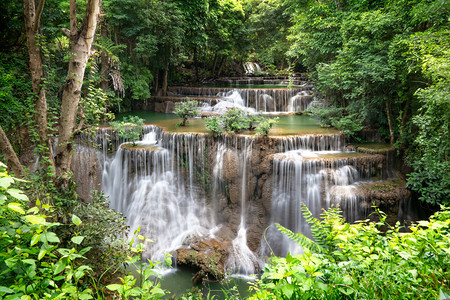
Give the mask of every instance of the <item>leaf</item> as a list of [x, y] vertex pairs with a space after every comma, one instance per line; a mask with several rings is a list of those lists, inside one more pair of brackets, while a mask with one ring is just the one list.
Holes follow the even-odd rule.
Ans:
[[80, 218], [74, 214], [72, 216], [72, 222], [77, 226], [79, 226], [82, 222]]
[[31, 240], [30, 245], [33, 246], [39, 242], [41, 235], [39, 234], [34, 234]]
[[0, 286], [0, 293], [4, 293], [9, 294], [16, 292], [15, 291], [9, 288], [2, 286]]
[[46, 238], [49, 243], [60, 243], [60, 240], [57, 235], [53, 232], [48, 232], [45, 234], [43, 235], [46, 235]]
[[65, 261], [65, 260], [62, 259], [58, 261], [54, 266], [54, 275], [61, 273], [66, 267], [67, 265]]
[[287, 297], [289, 300], [292, 296], [294, 292], [294, 286], [290, 284], [286, 284], [288, 285], [284, 285], [281, 290], [282, 290], [283, 294], [287, 296]]
[[107, 286], [106, 287], [106, 288], [112, 291], [114, 291], [118, 290], [123, 286], [119, 284], [111, 284]]
[[266, 278], [271, 279], [283, 279], [284, 275], [283, 277], [283, 274], [279, 273], [273, 273], [275, 274], [270, 274], [270, 276]]
[[12, 189], [8, 189], [7, 192], [8, 193], [13, 197], [19, 200], [28, 201], [28, 197], [22, 191], [18, 189], [10, 188]]
[[152, 295], [157, 296], [155, 297], [160, 298], [165, 295], [164, 289], [163, 291], [160, 287], [154, 287], [151, 291]]
[[86, 237], [82, 236], [74, 236], [76, 237], [72, 237], [71, 240], [74, 244], [80, 245], [84, 239]]
[[13, 179], [10, 177], [1, 177], [0, 180], [0, 187], [6, 189], [4, 190], [8, 189], [11, 184], [14, 183], [14, 179]]
[[39, 254], [38, 255], [38, 260], [40, 260], [45, 256], [46, 252], [45, 250], [40, 250]]
[[45, 224], [45, 218], [41, 216], [32, 215], [28, 215], [24, 218], [29, 222], [34, 225], [40, 224], [41, 225]]
[[8, 208], [12, 210], [21, 214], [25, 214], [25, 211], [21, 208], [21, 204], [17, 203], [9, 203], [8, 206]]

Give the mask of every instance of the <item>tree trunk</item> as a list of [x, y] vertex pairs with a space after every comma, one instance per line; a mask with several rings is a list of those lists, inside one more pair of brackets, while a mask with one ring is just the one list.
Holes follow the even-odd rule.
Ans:
[[227, 59], [223, 56], [219, 65], [219, 70], [218, 68], [217, 76], [219, 76], [220, 78], [222, 71], [223, 67], [225, 63], [225, 59]]
[[59, 128], [59, 133], [56, 157], [56, 175], [62, 178], [62, 185], [67, 183], [67, 175], [70, 169], [73, 146], [73, 138], [75, 131], [82, 127], [80, 122], [77, 129], [76, 119], [79, 108], [79, 103], [81, 95], [81, 91], [85, 70], [90, 54], [91, 47], [94, 39], [99, 14], [100, 0], [88, 0], [84, 17], [80, 31], [77, 30], [77, 15], [76, 0], [70, 0], [70, 31], [64, 28], [63, 31], [70, 39], [71, 43], [71, 56], [69, 62], [69, 68], [63, 92]]
[[212, 75], [214, 79], [216, 76], [216, 70], [218, 57], [217, 52], [214, 56], [213, 64], [212, 69]]
[[8, 167], [10, 168], [16, 177], [22, 177], [25, 175], [25, 171], [20, 163], [18, 158], [13, 148], [12, 147], [8, 138], [0, 125], [0, 152], [5, 155], [7, 162]]
[[154, 91], [154, 95], [157, 96], [158, 96], [159, 90], [159, 69], [157, 69], [156, 72], [154, 81], [155, 81]]
[[385, 100], [386, 111], [388, 122], [389, 129], [390, 135], [390, 144], [393, 145], [395, 141], [394, 137], [394, 133], [393, 128], [391, 117], [391, 111], [390, 104], [388, 100]]
[[194, 64], [196, 80], [197, 84], [200, 81], [199, 76], [198, 62], [198, 58], [197, 47], [195, 47], [194, 50], [194, 58], [193, 56]]
[[[107, 53], [103, 50], [101, 50], [101, 55], [100, 59], [101, 63], [101, 80], [100, 87], [104, 90], [102, 91], [106, 92], [108, 88], [109, 79], [108, 74], [109, 76], [109, 66]], [[107, 37], [107, 25], [106, 20], [107, 19], [103, 18], [101, 24], [101, 36], [103, 37]]]
[[167, 96], [168, 82], [168, 77], [169, 65], [169, 61], [167, 57], [163, 77], [162, 92], [162, 96]]
[[37, 10], [36, 9], [34, 0], [24, 0], [24, 11], [25, 27], [29, 59], [33, 93], [37, 98], [35, 104], [35, 119], [40, 145], [44, 146], [45, 151], [40, 153], [41, 156], [49, 157], [50, 165], [53, 161], [52, 148], [51, 142], [47, 134], [47, 108], [45, 88], [42, 80], [44, 75], [43, 72], [41, 46], [39, 45], [38, 36], [41, 16], [45, 2], [45, 0], [40, 0]]

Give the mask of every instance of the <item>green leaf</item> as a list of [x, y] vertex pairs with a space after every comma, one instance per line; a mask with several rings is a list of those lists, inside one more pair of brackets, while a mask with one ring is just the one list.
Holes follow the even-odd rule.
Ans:
[[12, 210], [21, 214], [25, 214], [25, 211], [21, 208], [21, 204], [17, 203], [9, 203], [8, 206], [8, 208]]
[[75, 236], [77, 237], [73, 237], [72, 236], [71, 241], [74, 243], [78, 245], [80, 245], [84, 239], [86, 237], [82, 236]]
[[291, 298], [294, 292], [294, 290], [295, 290], [293, 285], [289, 284], [285, 285], [284, 285], [281, 290], [282, 290], [283, 294], [287, 296], [287, 298]]
[[8, 189], [11, 184], [14, 183], [14, 179], [13, 179], [10, 177], [1, 177], [0, 180], [0, 187], [6, 190], [7, 189]]
[[39, 234], [34, 234], [31, 240], [30, 245], [33, 246], [39, 242], [41, 235]]
[[284, 275], [283, 277], [283, 274], [277, 273], [273, 273], [275, 274], [271, 274], [268, 278], [269, 279], [283, 279]]
[[106, 288], [112, 291], [114, 291], [118, 290], [123, 286], [119, 284], [111, 284], [107, 286], [106, 287]]
[[77, 226], [79, 226], [82, 222], [80, 218], [74, 214], [72, 216], [72, 222]]
[[0, 286], [0, 293], [4, 293], [9, 294], [16, 292], [15, 291], [9, 288], [2, 286]]
[[7, 192], [8, 193], [13, 197], [19, 200], [28, 201], [28, 197], [22, 191], [18, 189], [10, 188], [12, 189], [8, 189]]
[[46, 252], [45, 250], [40, 250], [39, 254], [38, 255], [38, 260], [40, 260], [45, 256]]
[[28, 215], [24, 217], [26, 218], [25, 219], [32, 224], [35, 225], [39, 224], [42, 225], [46, 223], [45, 218], [41, 216], [32, 215]]
[[54, 275], [61, 273], [66, 267], [67, 265], [65, 261], [65, 260], [62, 259], [58, 261], [54, 266]]
[[44, 234], [45, 235], [48, 242], [51, 243], [60, 243], [60, 240], [57, 235], [53, 232], [46, 232], [48, 233]]

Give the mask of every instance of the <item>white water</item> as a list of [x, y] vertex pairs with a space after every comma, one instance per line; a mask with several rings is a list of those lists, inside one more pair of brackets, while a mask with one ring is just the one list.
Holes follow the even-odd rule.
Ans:
[[254, 141], [246, 137], [245, 138], [240, 160], [242, 162], [241, 177], [241, 193], [240, 197], [241, 203], [240, 223], [237, 236], [232, 242], [232, 249], [230, 257], [226, 264], [227, 273], [234, 274], [239, 273], [237, 274], [250, 275], [256, 273], [256, 268], [261, 266], [262, 262], [249, 248], [247, 244], [247, 227], [246, 223], [247, 215], [247, 202], [248, 198], [247, 191], [247, 170], [250, 166], [250, 159], [252, 155], [252, 142]]
[[247, 62], [242, 66], [244, 66], [245, 74], [252, 74], [261, 73], [261, 66], [260, 68], [259, 64], [252, 62]]
[[[302, 140], [291, 141], [284, 144], [285, 148], [299, 147], [300, 148], [275, 155], [273, 162], [274, 177], [271, 210], [271, 224], [278, 223], [294, 232], [300, 232], [311, 238], [310, 226], [303, 217], [301, 211], [301, 203], [305, 204], [315, 217], [319, 217], [323, 209], [327, 209], [332, 205], [339, 205], [344, 212], [344, 217], [349, 217], [349, 221], [354, 221], [361, 215], [358, 203], [359, 199], [355, 193], [359, 179], [359, 172], [345, 159], [334, 161], [330, 163], [320, 159], [320, 155], [340, 153], [341, 143], [330, 143], [326, 146], [320, 141], [313, 144], [306, 137]], [[265, 237], [261, 243], [261, 255], [268, 255], [273, 251], [275, 255], [284, 256], [288, 253], [295, 254], [301, 253], [302, 249], [299, 245], [277, 230], [275, 225], [268, 229]], [[328, 148], [330, 150], [314, 151], [314, 149]]]
[[114, 157], [110, 158], [105, 162], [102, 179], [102, 189], [109, 197], [112, 208], [122, 213], [126, 216], [132, 232], [140, 227], [143, 235], [153, 239], [154, 243], [148, 243], [148, 251], [151, 260], [160, 260], [164, 258], [164, 254], [180, 248], [188, 237], [195, 236], [208, 236], [215, 227], [212, 216], [212, 212], [206, 202], [204, 196], [197, 187], [193, 185], [193, 157], [192, 148], [187, 144], [187, 163], [190, 175], [186, 178], [184, 171], [176, 161], [175, 152], [155, 145], [155, 133], [148, 133], [140, 144], [155, 146], [150, 148], [128, 150], [121, 145]]

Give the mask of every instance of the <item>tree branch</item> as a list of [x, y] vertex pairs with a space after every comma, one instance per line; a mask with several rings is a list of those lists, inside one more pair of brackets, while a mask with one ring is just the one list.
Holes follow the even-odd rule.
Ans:
[[66, 28], [61, 28], [61, 30], [69, 39], [71, 36], [71, 31]]
[[43, 9], [45, 2], [45, 0], [40, 0], [39, 3], [38, 8], [36, 12], [33, 29], [33, 33], [36, 34], [37, 34], [40, 26], [41, 14], [42, 16]]
[[76, 38], [78, 34], [78, 30], [77, 25], [78, 25], [77, 18], [77, 9], [76, 0], [70, 0], [70, 38]]

